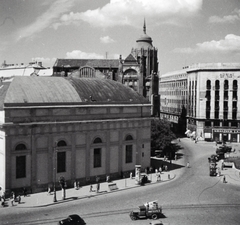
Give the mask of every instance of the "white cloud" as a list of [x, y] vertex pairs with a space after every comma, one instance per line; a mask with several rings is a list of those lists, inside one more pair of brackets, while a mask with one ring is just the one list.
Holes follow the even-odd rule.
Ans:
[[83, 52], [79, 50], [74, 50], [71, 52], [67, 52], [66, 54], [66, 58], [71, 59], [71, 58], [82, 59], [101, 59], [106, 58], [102, 55], [100, 55], [96, 53], [89, 53]]
[[32, 23], [28, 26], [20, 29], [16, 32], [18, 33], [14, 35], [17, 37], [17, 41], [18, 41], [24, 38], [27, 38], [40, 32], [46, 28], [50, 27], [52, 23], [58, 19], [61, 15], [62, 14], [68, 12], [70, 8], [74, 5], [74, 0], [68, 1], [70, 0], [56, 0], [50, 5], [48, 10], [43, 14], [40, 16]]
[[239, 36], [232, 34], [228, 34], [224, 39], [217, 41], [213, 40], [208, 42], [198, 43], [195, 48], [177, 48], [173, 50], [174, 52], [179, 53], [200, 53], [208, 52], [215, 53], [231, 53], [240, 54], [240, 36]]
[[215, 16], [211, 16], [209, 19], [209, 23], [233, 23], [237, 21], [240, 21], [240, 10], [236, 9], [234, 10], [232, 15], [228, 15], [223, 17]]
[[100, 37], [100, 39], [101, 43], [102, 43], [106, 44], [115, 42], [113, 39], [108, 36], [103, 36], [105, 37]]
[[[74, 23], [79, 20], [84, 21], [94, 26], [99, 27], [112, 27], [118, 25], [130, 25], [134, 26], [140, 22], [137, 20], [141, 20], [145, 17], [149, 20], [151, 20], [159, 23], [159, 19], [163, 23], [169, 20], [169, 18], [178, 17], [184, 17], [196, 15], [197, 12], [201, 9], [203, 0], [151, 0], [110, 0], [110, 2], [101, 8], [98, 8], [94, 10], [88, 10], [84, 12], [72, 13], [66, 14], [61, 17], [61, 23], [64, 24]], [[57, 26], [61, 25], [59, 21], [56, 25]]]

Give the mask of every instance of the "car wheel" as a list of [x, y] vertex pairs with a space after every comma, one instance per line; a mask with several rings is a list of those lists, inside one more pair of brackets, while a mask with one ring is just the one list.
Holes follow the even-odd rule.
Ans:
[[136, 220], [138, 218], [135, 216], [131, 216], [132, 221], [133, 220]]
[[154, 220], [156, 220], [158, 218], [157, 214], [152, 214], [151, 218]]

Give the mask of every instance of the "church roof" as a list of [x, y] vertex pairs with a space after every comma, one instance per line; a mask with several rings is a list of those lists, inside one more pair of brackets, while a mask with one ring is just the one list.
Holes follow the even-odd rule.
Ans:
[[137, 59], [131, 54], [130, 54], [125, 58], [124, 63], [137, 63]]
[[79, 68], [85, 66], [90, 66], [94, 68], [118, 68], [119, 64], [119, 60], [117, 59], [57, 59], [53, 67], [77, 67]]
[[53, 77], [15, 77], [9, 86], [4, 99], [4, 106], [25, 105], [23, 106], [32, 105], [50, 105], [89, 104], [93, 105], [102, 104], [136, 104], [149, 103], [148, 100], [130, 88], [125, 86], [118, 82], [112, 80], [92, 78], [75, 78]]
[[144, 19], [143, 34], [135, 41], [137, 42], [136, 47], [138, 49], [142, 49], [140, 48], [146, 49], [154, 47], [152, 45], [152, 38], [146, 34], [146, 28], [145, 21]]

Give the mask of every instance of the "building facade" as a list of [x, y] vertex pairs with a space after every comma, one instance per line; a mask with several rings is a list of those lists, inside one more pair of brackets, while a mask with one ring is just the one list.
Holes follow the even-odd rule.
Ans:
[[194, 133], [196, 137], [207, 140], [240, 142], [240, 113], [238, 109], [240, 101], [239, 96], [240, 90], [239, 86], [240, 78], [240, 63], [206, 63], [204, 64], [196, 64], [186, 67], [181, 70], [168, 73], [161, 76], [159, 92], [161, 97], [160, 103], [161, 105], [160, 110], [161, 118], [167, 118], [179, 132], [183, 133], [189, 130]]
[[0, 128], [0, 186], [5, 190], [16, 190], [25, 187], [30, 189], [34, 192], [44, 191], [55, 182], [59, 184], [58, 179], [63, 176], [67, 182], [68, 188], [76, 180], [83, 184], [94, 182], [97, 175], [101, 180], [105, 180], [107, 174], [112, 178], [117, 178], [122, 174], [134, 171], [135, 165], [139, 165], [143, 168], [150, 167], [150, 135], [151, 120], [150, 110], [151, 106], [150, 102], [133, 90], [117, 82], [103, 79], [96, 79], [53, 77], [16, 77], [10, 82], [2, 82], [0, 104], [1, 121]]

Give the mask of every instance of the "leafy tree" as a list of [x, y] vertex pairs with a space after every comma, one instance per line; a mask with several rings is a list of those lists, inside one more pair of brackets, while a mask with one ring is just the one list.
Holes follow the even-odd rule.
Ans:
[[151, 125], [151, 149], [152, 151], [160, 149], [165, 149], [171, 145], [171, 141], [175, 139], [177, 139], [176, 138], [175, 134], [171, 131], [170, 124], [166, 119], [160, 119], [156, 118], [152, 120]]

